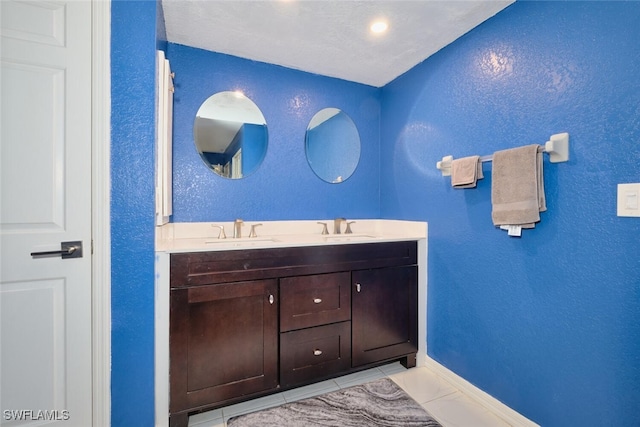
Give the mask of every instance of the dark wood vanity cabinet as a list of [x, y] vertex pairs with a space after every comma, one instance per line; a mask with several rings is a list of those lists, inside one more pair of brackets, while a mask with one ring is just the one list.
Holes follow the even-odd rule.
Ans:
[[417, 349], [417, 241], [395, 242], [170, 254], [170, 426], [187, 425], [189, 413], [216, 408], [267, 394], [333, 377], [392, 360], [400, 360], [407, 366], [414, 366]]

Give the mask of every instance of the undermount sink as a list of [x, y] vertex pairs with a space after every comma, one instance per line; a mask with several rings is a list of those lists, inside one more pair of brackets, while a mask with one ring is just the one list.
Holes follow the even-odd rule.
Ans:
[[325, 236], [322, 238], [326, 241], [352, 241], [363, 240], [374, 239], [377, 237], [373, 235], [363, 234], [359, 234], [353, 233], [355, 234], [340, 234]]
[[205, 244], [222, 245], [236, 246], [243, 245], [251, 246], [253, 244], [263, 243], [270, 242], [279, 242], [275, 239], [270, 237], [248, 237], [244, 238], [235, 238], [217, 239], [209, 240], [205, 241]]

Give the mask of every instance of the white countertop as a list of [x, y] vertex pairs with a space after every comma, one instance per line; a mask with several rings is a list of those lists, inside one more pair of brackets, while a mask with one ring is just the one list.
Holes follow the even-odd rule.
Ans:
[[[228, 250], [327, 245], [386, 242], [393, 241], [427, 239], [427, 223], [415, 221], [366, 219], [348, 219], [349, 222], [355, 221], [351, 226], [352, 234], [333, 234], [334, 220], [324, 220], [278, 221], [246, 221], [242, 227], [242, 238], [233, 238], [233, 222], [170, 223], [156, 228], [156, 251], [172, 253], [185, 252]], [[257, 237], [248, 238], [252, 224], [263, 224], [255, 228]], [[227, 239], [218, 239], [220, 229], [216, 226], [223, 226]], [[326, 223], [330, 235], [321, 235], [323, 227], [318, 222]], [[343, 233], [346, 225], [342, 224]]]

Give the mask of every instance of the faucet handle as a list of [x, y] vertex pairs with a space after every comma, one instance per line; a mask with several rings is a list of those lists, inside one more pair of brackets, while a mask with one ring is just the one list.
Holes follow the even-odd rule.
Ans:
[[352, 234], [351, 225], [352, 224], [356, 222], [357, 221], [351, 221], [346, 223], [347, 224], [346, 227], [345, 234]]
[[224, 226], [213, 224], [210, 226], [214, 227], [219, 228], [218, 240], [219, 239], [226, 239], [227, 237], [224, 228]]
[[327, 226], [327, 224], [323, 222], [317, 222], [317, 224], [323, 225], [323, 228], [321, 234], [323, 235], [327, 235], [329, 234]]
[[251, 228], [249, 236], [250, 238], [255, 237], [257, 237], [256, 230], [255, 232], [255, 228], [262, 225], [262, 223], [259, 223], [251, 225]]

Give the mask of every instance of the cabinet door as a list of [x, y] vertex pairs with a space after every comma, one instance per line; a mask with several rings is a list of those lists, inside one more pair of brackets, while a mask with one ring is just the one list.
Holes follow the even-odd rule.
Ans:
[[352, 365], [358, 366], [412, 354], [417, 352], [417, 266], [405, 266], [403, 267], [374, 269], [354, 271], [352, 275]]
[[220, 403], [233, 398], [276, 388], [278, 383], [278, 307], [277, 280], [270, 279], [177, 289], [171, 290], [170, 349], [170, 412], [174, 413], [188, 409]]

